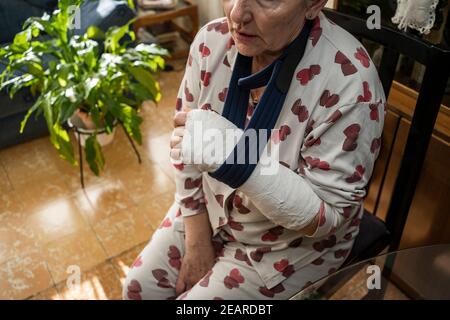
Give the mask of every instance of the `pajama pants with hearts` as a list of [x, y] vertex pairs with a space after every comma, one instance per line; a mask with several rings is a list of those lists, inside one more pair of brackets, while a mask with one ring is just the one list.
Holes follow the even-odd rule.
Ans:
[[336, 261], [332, 254], [321, 256], [325, 261], [329, 262], [319, 266], [310, 264], [296, 271], [281, 283], [269, 290], [264, 284], [260, 276], [252, 266], [250, 261], [245, 253], [245, 248], [241, 243], [234, 241], [227, 241], [225, 236], [220, 236], [221, 232], [213, 238], [218, 259], [212, 269], [195, 285], [188, 291], [176, 297], [175, 288], [184, 253], [184, 242], [183, 219], [179, 214], [178, 205], [174, 204], [169, 210], [162, 224], [155, 232], [151, 240], [137, 258], [131, 267], [123, 287], [123, 299], [154, 299], [158, 300], [171, 299], [184, 299], [203, 300], [216, 299], [235, 300], [288, 299], [303, 288], [307, 284], [327, 275], [329, 269]]

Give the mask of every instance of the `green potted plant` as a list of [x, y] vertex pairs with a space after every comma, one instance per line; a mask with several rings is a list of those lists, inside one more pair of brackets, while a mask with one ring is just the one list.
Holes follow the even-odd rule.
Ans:
[[88, 133], [82, 141], [87, 161], [91, 170], [98, 176], [105, 163], [102, 151], [102, 140], [97, 138], [101, 133], [111, 135], [116, 125], [120, 124], [134, 141], [141, 145], [141, 135], [140, 126], [142, 119], [139, 114], [142, 102], [148, 100], [156, 102], [160, 100], [160, 87], [154, 77], [155, 73], [164, 68], [164, 57], [168, 52], [155, 44], [140, 44], [131, 47], [136, 35], [130, 29], [131, 21], [124, 26], [112, 27], [105, 33], [94, 26], [89, 27], [84, 35], [74, 35], [70, 27], [77, 11], [74, 6], [79, 7], [83, 0], [60, 0], [57, 9], [50, 15], [29, 18], [25, 23], [22, 31], [15, 36], [13, 43], [0, 49], [0, 62], [7, 66], [0, 78], [0, 90], [7, 89], [11, 97], [23, 88], [28, 88], [37, 99], [22, 122], [20, 130], [22, 132], [30, 116], [34, 113], [43, 115], [46, 121], [52, 143], [61, 157], [74, 165], [78, 165], [68, 130], [68, 123]]

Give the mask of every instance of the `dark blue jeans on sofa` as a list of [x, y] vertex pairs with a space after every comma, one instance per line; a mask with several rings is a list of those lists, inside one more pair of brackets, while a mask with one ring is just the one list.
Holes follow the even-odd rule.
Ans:
[[[35, 100], [28, 90], [23, 90], [17, 93], [12, 100], [4, 90], [0, 92], [0, 149], [20, 143], [22, 143], [38, 137], [48, 135], [46, 124], [43, 116], [37, 117], [32, 116], [28, 121], [23, 134], [20, 134], [20, 124], [29, 109], [33, 104]], [[8, 43], [12, 41], [16, 33], [20, 32], [23, 24], [28, 17], [35, 16], [40, 16], [45, 12], [51, 12], [56, 8], [57, 0], [0, 0], [0, 46]], [[124, 24], [134, 17], [135, 13], [127, 6], [127, 0], [85, 0], [80, 9], [81, 28], [74, 31], [78, 34], [83, 34], [90, 25], [96, 25], [105, 32], [111, 26]], [[4, 70], [4, 66], [0, 63], [0, 73]]]

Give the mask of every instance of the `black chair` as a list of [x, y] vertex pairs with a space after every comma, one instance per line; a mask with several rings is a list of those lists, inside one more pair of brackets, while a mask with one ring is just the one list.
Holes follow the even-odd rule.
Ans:
[[[352, 250], [343, 267], [378, 255], [387, 248], [389, 252], [398, 250], [404, 228], [424, 161], [431, 136], [445, 91], [450, 72], [450, 51], [433, 44], [429, 43], [418, 37], [389, 27], [383, 27], [379, 30], [368, 30], [365, 20], [330, 9], [324, 9], [325, 15], [332, 21], [345, 29], [359, 39], [367, 39], [383, 46], [383, 53], [378, 69], [379, 75], [387, 98], [388, 97], [395, 74], [400, 54], [409, 57], [425, 66], [426, 70], [419, 93], [408, 136], [399, 171], [396, 178], [389, 208], [384, 222], [373, 213], [365, 211], [360, 227], [360, 232], [356, 239]], [[349, 278], [345, 279], [340, 279], [339, 283], [326, 283], [317, 290], [330, 294]], [[390, 272], [389, 265], [384, 265], [383, 276], [389, 279]], [[380, 192], [376, 200], [375, 208], [377, 208], [380, 197]], [[386, 175], [387, 165], [382, 178], [382, 185]], [[388, 163], [391, 156], [392, 148], [388, 157]]]

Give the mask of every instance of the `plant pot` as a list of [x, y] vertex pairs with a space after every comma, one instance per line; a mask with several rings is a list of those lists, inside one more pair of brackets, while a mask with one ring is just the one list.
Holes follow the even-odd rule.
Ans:
[[76, 133], [75, 135], [76, 139], [80, 138], [81, 144], [84, 148], [85, 144], [85, 141], [97, 131], [97, 135], [96, 138], [100, 146], [104, 147], [112, 142], [116, 131], [117, 120], [115, 121], [113, 131], [109, 134], [107, 133], [105, 128], [101, 127], [97, 128], [90, 116], [85, 113], [81, 111], [77, 110], [72, 117], [68, 119], [69, 126], [75, 128]]

